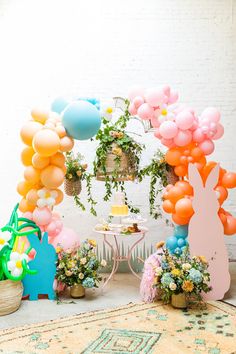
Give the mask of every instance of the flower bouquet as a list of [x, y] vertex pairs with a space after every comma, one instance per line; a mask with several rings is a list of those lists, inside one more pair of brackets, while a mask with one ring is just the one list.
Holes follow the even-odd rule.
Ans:
[[70, 249], [65, 251], [59, 248], [57, 250], [58, 256], [56, 276], [58, 282], [70, 287], [70, 291], [71, 297], [78, 298], [85, 296], [85, 288], [89, 288], [98, 287], [98, 283], [102, 279], [99, 273], [99, 268], [106, 266], [106, 260], [99, 261], [95, 253], [96, 242], [93, 240], [85, 240], [78, 249]]
[[202, 292], [206, 293], [210, 291], [211, 287], [209, 286], [210, 276], [207, 270], [208, 268], [208, 264], [204, 256], [196, 256], [190, 257], [187, 247], [180, 257], [170, 254], [168, 250], [164, 248], [161, 260], [161, 266], [156, 268], [155, 271], [154, 287], [160, 288], [162, 300], [166, 303], [171, 303], [174, 307], [183, 308], [187, 307], [187, 302], [191, 300], [194, 301], [202, 301]]

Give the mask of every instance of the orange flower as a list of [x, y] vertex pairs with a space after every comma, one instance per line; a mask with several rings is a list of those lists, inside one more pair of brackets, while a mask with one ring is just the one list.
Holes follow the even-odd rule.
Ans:
[[156, 244], [156, 249], [162, 248], [165, 244], [165, 242], [163, 241], [161, 241]]
[[193, 283], [191, 281], [187, 280], [186, 279], [183, 283], [182, 287], [183, 291], [188, 292], [192, 292], [194, 287]]

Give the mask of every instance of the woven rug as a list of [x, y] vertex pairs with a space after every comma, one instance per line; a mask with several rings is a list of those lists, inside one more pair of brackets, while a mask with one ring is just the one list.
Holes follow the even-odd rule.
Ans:
[[172, 353], [177, 354], [190, 353], [231, 354], [236, 353], [236, 309], [230, 306], [219, 302], [210, 302], [205, 310], [177, 310], [159, 303], [151, 304], [130, 304], [120, 308], [77, 315], [44, 323], [35, 324], [3, 331], [0, 331], [0, 353], [19, 353], [54, 353], [58, 354], [62, 353], [71, 354], [81, 353], [86, 354], [94, 353], [109, 354], [115, 353], [124, 354], [131, 354]]

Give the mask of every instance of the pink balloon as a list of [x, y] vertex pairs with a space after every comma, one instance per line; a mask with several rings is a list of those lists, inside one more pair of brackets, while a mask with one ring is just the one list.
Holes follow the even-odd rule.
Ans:
[[42, 207], [44, 208], [36, 208], [33, 212], [33, 220], [37, 225], [42, 226], [46, 225], [50, 223], [52, 218], [52, 214], [51, 210], [47, 207]]
[[47, 234], [50, 236], [55, 236], [56, 230], [56, 223], [53, 221], [52, 221], [45, 227], [45, 231], [49, 233]]
[[224, 127], [219, 123], [218, 123], [216, 128], [216, 132], [213, 136], [212, 139], [217, 140], [221, 138], [223, 136], [224, 132]]
[[144, 102], [144, 101], [143, 97], [139, 96], [138, 96], [134, 98], [132, 103], [133, 103], [136, 109], [138, 109]]
[[145, 99], [148, 104], [153, 107], [157, 107], [164, 103], [165, 96], [163, 92], [163, 91], [157, 88], [150, 88], [152, 89], [148, 89], [145, 94]]
[[220, 112], [214, 107], [210, 107], [206, 108], [203, 112], [202, 111], [201, 118], [206, 118], [210, 121], [213, 122], [217, 122], [215, 123], [219, 122], [220, 118]]
[[160, 124], [158, 120], [154, 115], [151, 119], [151, 123], [152, 127], [157, 128], [161, 125]]
[[185, 110], [177, 114], [176, 119], [176, 123], [179, 129], [180, 128], [182, 130], [186, 130], [192, 127], [192, 126], [194, 122], [194, 117], [191, 112]]
[[176, 123], [172, 121], [166, 121], [161, 124], [159, 129], [160, 133], [164, 139], [171, 139], [175, 137], [178, 132], [178, 129]]
[[132, 102], [129, 106], [128, 110], [131, 115], [136, 115], [137, 114], [137, 110], [134, 104]]
[[173, 139], [166, 139], [162, 138], [161, 141], [162, 144], [167, 147], [170, 148], [174, 146]]
[[170, 86], [166, 85], [162, 88], [164, 94], [169, 97], [170, 95]]
[[130, 88], [128, 92], [128, 97], [131, 101], [132, 100], [137, 96], [144, 96], [144, 89], [142, 87], [138, 86], [134, 86]]
[[185, 131], [180, 130], [179, 131], [174, 139], [174, 143], [178, 146], [184, 146], [189, 144], [192, 140], [192, 135], [190, 131], [188, 130], [183, 130]]
[[202, 128], [197, 128], [193, 133], [193, 141], [200, 143], [200, 142], [204, 141], [205, 137], [201, 129]]
[[33, 216], [32, 212], [27, 211], [27, 213], [26, 211], [23, 215], [24, 218], [30, 219], [28, 220], [33, 220]]
[[144, 120], [150, 120], [152, 118], [154, 111], [152, 107], [147, 103], [142, 104], [140, 107], [139, 107], [137, 112], [140, 118]]
[[159, 139], [162, 139], [162, 137], [160, 133], [158, 128], [156, 128], [155, 131], [154, 136]]
[[211, 140], [207, 139], [205, 140], [199, 144], [199, 148], [202, 150], [205, 155], [210, 155], [214, 150], [214, 144]]
[[172, 91], [169, 96], [168, 103], [168, 104], [172, 104], [176, 102], [178, 100], [178, 96], [179, 97], [177, 92], [174, 92]]
[[80, 243], [79, 241], [79, 237], [76, 232], [69, 228], [65, 227], [63, 227], [63, 228], [59, 234], [55, 237], [51, 237], [50, 236], [49, 241], [55, 248], [58, 246], [62, 247], [65, 251], [66, 250], [70, 248], [79, 247]]
[[52, 214], [53, 219], [61, 219], [60, 213], [59, 213], [55, 211], [53, 211]]

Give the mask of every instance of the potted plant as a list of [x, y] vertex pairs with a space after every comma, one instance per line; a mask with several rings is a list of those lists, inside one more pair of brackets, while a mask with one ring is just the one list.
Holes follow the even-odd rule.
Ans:
[[18, 204], [17, 204], [13, 211], [9, 221], [7, 225], [0, 229], [0, 305], [0, 315], [7, 315], [17, 310], [20, 305], [23, 292], [22, 280], [26, 274], [34, 274], [37, 272], [28, 268], [29, 254], [32, 249], [30, 246], [24, 252], [25, 241], [22, 241], [21, 246], [18, 247], [19, 239], [33, 233], [37, 233], [38, 237], [41, 238], [41, 232], [38, 226], [32, 221], [25, 218], [18, 218], [17, 212]]
[[158, 198], [164, 187], [165, 187], [169, 184], [174, 184], [179, 178], [175, 174], [173, 169], [165, 160], [165, 155], [159, 148], [152, 159], [150, 164], [139, 171], [139, 183], [147, 176], [151, 177], [150, 178], [149, 195], [150, 215], [155, 219], [159, 218], [162, 215], [160, 206], [158, 202]]
[[187, 247], [186, 250], [179, 257], [170, 253], [167, 249], [163, 249], [163, 254], [161, 260], [161, 266], [155, 269], [155, 275], [154, 286], [160, 290], [162, 299], [165, 303], [171, 303], [174, 308], [186, 308], [189, 301], [202, 301], [202, 292], [208, 293], [212, 288], [209, 286], [210, 276], [207, 270], [208, 268], [208, 264], [204, 256], [198, 256], [190, 257], [188, 249]]
[[89, 288], [98, 287], [98, 283], [102, 279], [99, 273], [100, 267], [106, 266], [106, 260], [99, 261], [95, 253], [96, 242], [93, 240], [85, 240], [78, 249], [70, 249], [65, 251], [61, 249], [57, 249], [58, 253], [57, 269], [56, 273], [56, 277], [59, 282], [66, 285], [66, 286], [70, 287], [70, 293], [71, 297], [76, 298], [80, 298], [85, 296], [85, 288]]

